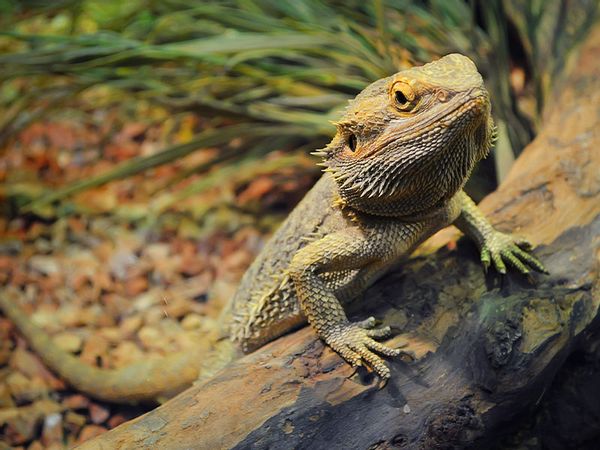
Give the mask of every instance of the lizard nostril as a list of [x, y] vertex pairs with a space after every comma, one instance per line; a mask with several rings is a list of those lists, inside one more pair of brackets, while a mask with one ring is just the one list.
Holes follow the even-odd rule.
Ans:
[[356, 148], [357, 144], [357, 139], [355, 135], [356, 134], [350, 134], [348, 138], [348, 145], [351, 151], [354, 152]]

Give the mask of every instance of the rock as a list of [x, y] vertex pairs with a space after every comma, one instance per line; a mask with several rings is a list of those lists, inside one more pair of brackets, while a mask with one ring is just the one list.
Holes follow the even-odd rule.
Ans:
[[35, 255], [29, 258], [29, 267], [32, 269], [45, 275], [49, 275], [58, 273], [61, 269], [57, 258], [49, 256]]
[[52, 338], [55, 345], [59, 348], [69, 353], [77, 353], [81, 350], [83, 342], [82, 338], [77, 334], [70, 332], [63, 332], [56, 335]]
[[105, 293], [99, 296], [100, 302], [103, 306], [103, 309], [108, 313], [115, 317], [121, 316], [127, 313], [130, 309], [131, 304], [131, 300], [127, 299], [123, 296], [115, 293]]
[[81, 443], [85, 441], [98, 436], [106, 432], [108, 430], [102, 426], [96, 425], [85, 425], [79, 435], [77, 442]]
[[61, 413], [53, 413], [46, 416], [43, 424], [41, 441], [46, 448], [52, 445], [62, 445], [63, 437], [63, 419]]
[[47, 275], [37, 280], [37, 284], [40, 290], [40, 296], [46, 297], [51, 297], [64, 286], [64, 278], [63, 273], [56, 273], [54, 274]]
[[58, 320], [65, 328], [70, 328], [82, 325], [80, 317], [80, 309], [73, 305], [69, 304], [64, 304], [58, 308], [58, 309], [53, 315], [54, 321]]
[[[9, 361], [11, 356], [12, 351], [11, 347], [13, 346], [9, 340], [3, 340], [1, 341], [0, 342], [0, 366], [2, 366], [6, 365]], [[4, 339], [1, 336], [0, 339]]]
[[105, 406], [95, 403], [90, 403], [89, 408], [90, 418], [93, 423], [98, 425], [105, 422], [110, 416], [110, 410]]
[[118, 412], [118, 413], [112, 415], [109, 419], [107, 423], [107, 424], [110, 430], [126, 422], [132, 418], [133, 417], [131, 414], [127, 414], [127, 415], [122, 412]]
[[129, 337], [136, 333], [142, 325], [143, 321], [142, 316], [135, 314], [137, 315], [130, 316], [123, 319], [119, 326], [123, 339]]
[[13, 269], [16, 265], [16, 261], [15, 258], [13, 258], [7, 255], [0, 255], [0, 271], [3, 273], [7, 273]]
[[62, 406], [50, 400], [40, 400], [30, 405], [22, 407], [4, 409], [0, 410], [0, 425], [4, 425], [3, 438], [11, 445], [21, 445], [35, 438], [39, 430], [39, 426], [44, 418], [54, 414], [61, 414]]
[[191, 242], [182, 242], [181, 249], [177, 252], [180, 256], [180, 264], [179, 271], [186, 276], [189, 277], [199, 274], [206, 269], [206, 260], [197, 254], [197, 247], [195, 243], [190, 241]]
[[132, 252], [128, 250], [122, 250], [115, 253], [112, 257], [109, 262], [109, 267], [112, 274], [119, 280], [124, 280], [127, 276], [128, 269], [137, 263], [138, 259], [136, 255]]
[[146, 292], [139, 295], [133, 301], [133, 308], [137, 311], [146, 311], [152, 306], [158, 303], [159, 300], [154, 292], [150, 291], [151, 292]]
[[95, 319], [95, 324], [99, 327], [101, 328], [114, 326], [115, 324], [115, 320], [114, 316], [110, 314], [106, 311], [104, 309], [100, 309], [98, 314]]
[[76, 413], [72, 411], [68, 411], [65, 413], [64, 420], [65, 428], [69, 436], [74, 436], [78, 435], [82, 427], [86, 424], [87, 420], [85, 416], [81, 414]]
[[5, 383], [0, 383], [0, 408], [10, 408], [15, 406], [15, 404], [11, 396], [11, 393], [8, 387]]
[[28, 378], [19, 372], [12, 372], [5, 380], [7, 386], [14, 400], [19, 404], [41, 398], [47, 395], [48, 387], [39, 376], [31, 379]]
[[51, 390], [64, 390], [66, 386], [65, 382], [50, 371], [38, 355], [22, 348], [22, 351], [16, 351], [13, 355], [13, 366], [30, 378], [40, 377]]
[[191, 302], [181, 297], [176, 297], [172, 299], [167, 299], [166, 296], [163, 300], [163, 310], [167, 316], [173, 318], [178, 319], [190, 312], [191, 306]]
[[100, 324], [101, 321], [105, 326], [114, 324], [112, 323], [106, 323], [106, 317], [104, 312], [102, 308], [99, 304], [94, 304], [85, 308], [79, 309], [78, 313], [79, 321], [80, 325], [91, 325], [95, 326]]
[[178, 271], [181, 264], [179, 255], [173, 255], [166, 259], [153, 261], [153, 267], [150, 276], [151, 280], [157, 284], [163, 285], [167, 283], [174, 283], [179, 277]]
[[83, 409], [87, 408], [89, 406], [90, 402], [89, 398], [81, 394], [74, 394], [68, 396], [63, 399], [62, 404], [67, 408], [72, 410]]
[[78, 292], [84, 289], [90, 282], [90, 278], [88, 274], [80, 272], [72, 275], [69, 279], [69, 286], [73, 291]]
[[149, 308], [144, 315], [144, 323], [147, 325], [157, 326], [166, 316], [166, 314], [162, 305], [158, 305]]
[[[144, 255], [148, 257], [151, 261], [156, 262], [167, 259], [170, 253], [170, 245], [166, 243], [153, 243], [146, 246], [143, 251]], [[10, 263], [10, 261], [7, 262]]]
[[[36, 440], [35, 439], [27, 448], [27, 450], [46, 450], [45, 447], [40, 441]], [[4, 450], [3, 449], [1, 446], [0, 449]]]
[[148, 279], [146, 275], [137, 275], [139, 276], [132, 277], [125, 280], [125, 295], [129, 297], [135, 296], [143, 292], [147, 291], [149, 286]]

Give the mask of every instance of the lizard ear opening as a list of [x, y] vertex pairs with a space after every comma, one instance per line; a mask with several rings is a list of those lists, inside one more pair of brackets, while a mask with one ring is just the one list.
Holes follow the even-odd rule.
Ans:
[[357, 140], [356, 135], [352, 133], [348, 137], [347, 143], [350, 150], [353, 152], [356, 150], [357, 144]]

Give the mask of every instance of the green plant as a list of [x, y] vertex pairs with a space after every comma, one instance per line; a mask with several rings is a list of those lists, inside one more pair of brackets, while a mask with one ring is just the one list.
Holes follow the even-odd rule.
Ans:
[[[522, 113], [509, 84], [511, 65], [511, 40], [518, 39], [524, 48], [539, 102], [535, 112], [539, 114], [549, 82], [558, 72], [559, 62], [542, 64], [540, 34], [553, 22], [558, 30], [580, 22], [579, 33], [561, 34], [564, 39], [555, 45], [554, 58], [562, 58], [581, 36], [598, 9], [594, 2], [579, 1], [587, 15], [566, 13], [563, 0], [545, 1], [546, 14], [540, 2], [439, 0], [419, 1], [318, 1], [236, 0], [207, 2], [199, 0], [131, 1], [68, 1], [56, 7], [20, 11], [14, 6], [13, 16], [17, 19], [12, 31], [3, 32], [0, 78], [6, 83], [26, 78], [31, 96], [8, 95], [0, 126], [5, 138], [42, 114], [62, 105], [64, 101], [99, 86], [108, 87], [118, 99], [132, 97], [165, 106], [174, 111], [193, 111], [211, 119], [210, 124], [189, 142], [127, 162], [95, 178], [72, 183], [52, 193], [31, 198], [25, 209], [34, 210], [80, 191], [167, 163], [206, 145], [222, 146], [222, 154], [216, 161], [240, 162], [245, 152], [229, 153], [225, 145], [235, 136], [242, 136], [245, 148], [271, 149], [267, 141], [278, 135], [278, 148], [292, 150], [301, 146], [317, 148], [335, 131], [328, 121], [334, 120], [345, 103], [370, 82], [405, 67], [455, 50], [473, 57], [488, 81], [501, 130], [499, 150], [514, 156], [532, 137], [537, 116], [527, 117]], [[55, 23], [48, 33], [34, 32], [40, 16]], [[31, 112], [31, 104], [45, 98], [44, 107]], [[516, 32], [510, 37], [509, 22]], [[252, 153], [258, 158], [265, 152]]]

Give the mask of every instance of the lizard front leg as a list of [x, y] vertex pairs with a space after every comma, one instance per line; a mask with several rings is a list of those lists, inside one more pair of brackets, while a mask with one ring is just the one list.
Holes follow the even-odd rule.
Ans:
[[[364, 362], [369, 366], [383, 379], [390, 378], [390, 371], [384, 362], [375, 352], [389, 356], [401, 355], [401, 350], [388, 347], [374, 340], [391, 334], [389, 327], [374, 328], [376, 320], [372, 317], [360, 322], [350, 322], [331, 285], [320, 275], [326, 273], [331, 277], [335, 272], [345, 277], [350, 270], [356, 272], [351, 285], [361, 292], [369, 284], [369, 278], [396, 255], [409, 248], [414, 239], [404, 234], [390, 234], [380, 233], [379, 239], [357, 228], [348, 228], [325, 237], [304, 247], [294, 256], [289, 269], [302, 310], [317, 333], [327, 344], [353, 366], [360, 365]], [[382, 234], [392, 239], [396, 236], [395, 242], [380, 242]]]
[[486, 271], [492, 262], [499, 273], [506, 274], [506, 263], [514, 267], [522, 273], [527, 274], [532, 269], [544, 273], [548, 273], [542, 263], [528, 252], [533, 247], [527, 240], [515, 237], [495, 230], [470, 197], [461, 190], [460, 195], [461, 213], [454, 223], [457, 227], [476, 242], [481, 252], [481, 260]]

